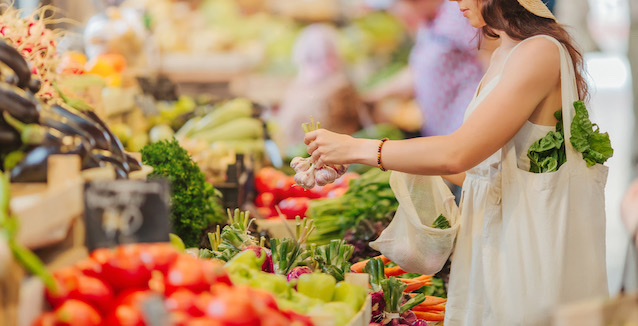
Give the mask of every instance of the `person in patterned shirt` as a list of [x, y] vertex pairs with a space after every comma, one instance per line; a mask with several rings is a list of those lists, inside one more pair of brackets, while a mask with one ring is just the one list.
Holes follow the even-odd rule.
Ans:
[[415, 43], [410, 55], [409, 67], [367, 94], [366, 98], [372, 102], [388, 96], [415, 95], [425, 121], [420, 132], [424, 136], [446, 135], [455, 131], [462, 123], [465, 110], [471, 99], [484, 72], [495, 44], [479, 37], [479, 32], [463, 17], [455, 3], [443, 0], [397, 0], [391, 11], [403, 21], [407, 28], [415, 33]]

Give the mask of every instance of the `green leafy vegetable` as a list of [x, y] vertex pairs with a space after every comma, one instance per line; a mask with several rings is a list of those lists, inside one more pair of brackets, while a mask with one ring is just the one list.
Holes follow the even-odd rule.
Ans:
[[432, 226], [434, 228], [443, 229], [447, 229], [451, 227], [449, 222], [447, 218], [441, 214], [437, 218], [433, 223]]
[[210, 184], [206, 182], [204, 175], [196, 164], [175, 139], [161, 141], [146, 146], [141, 150], [143, 163], [152, 166], [154, 170], [148, 178], [165, 178], [170, 181], [172, 189], [172, 201], [171, 222], [173, 231], [182, 238], [187, 247], [195, 247], [199, 245], [202, 231], [212, 223], [220, 223], [224, 221], [223, 209], [218, 201], [221, 194]]
[[343, 239], [347, 230], [357, 226], [361, 220], [379, 221], [385, 218], [388, 212], [395, 211], [398, 206], [397, 200], [389, 184], [389, 173], [384, 173], [376, 168], [363, 174], [357, 179], [351, 181], [348, 190], [343, 196], [335, 198], [311, 200], [307, 215], [313, 218], [317, 229], [309, 240], [318, 244], [324, 244], [334, 239]]
[[[571, 124], [571, 133], [570, 142], [575, 149], [583, 154], [583, 158], [586, 162], [589, 168], [597, 163], [602, 164], [613, 155], [613, 150], [611, 146], [608, 133], [600, 133], [598, 126], [590, 121], [586, 107], [582, 101], [574, 101], [575, 115]], [[563, 127], [562, 112], [557, 110], [554, 115], [558, 121], [556, 125], [556, 130], [548, 132], [548, 134], [531, 145], [528, 151], [528, 157], [530, 160], [530, 172], [536, 173], [555, 172], [566, 162], [566, 156]]]
[[571, 135], [570, 140], [575, 149], [583, 154], [583, 158], [587, 163], [588, 167], [595, 165], [597, 163], [602, 164], [614, 154], [612, 149], [608, 133], [600, 133], [598, 126], [590, 121], [586, 107], [582, 101], [575, 101], [574, 106], [576, 113], [571, 124]]
[[556, 131], [549, 131], [546, 136], [538, 140], [530, 146], [527, 157], [530, 159], [530, 172], [537, 173], [553, 172], [557, 171], [560, 166], [566, 162], [565, 148], [562, 124], [562, 111], [558, 111], [554, 113], [554, 115], [558, 121], [556, 125]]

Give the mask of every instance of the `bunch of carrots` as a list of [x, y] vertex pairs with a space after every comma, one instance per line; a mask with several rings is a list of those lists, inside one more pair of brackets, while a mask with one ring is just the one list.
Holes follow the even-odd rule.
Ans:
[[[425, 301], [415, 306], [411, 309], [418, 319], [422, 319], [428, 321], [443, 321], [445, 314], [445, 305], [448, 299], [434, 296], [426, 296]], [[414, 278], [403, 278], [397, 277], [407, 273], [399, 266], [393, 266], [389, 267], [384, 267], [385, 277], [396, 277], [407, 285], [404, 292], [408, 293], [416, 290], [424, 286], [433, 284], [431, 282], [433, 275], [424, 275]], [[364, 272], [364, 268], [370, 259], [355, 263], [351, 267], [351, 272], [360, 273]], [[389, 264], [392, 261], [383, 255], [380, 255], [372, 258], [381, 259], [385, 265]], [[417, 295], [414, 293], [410, 293], [411, 298]]]

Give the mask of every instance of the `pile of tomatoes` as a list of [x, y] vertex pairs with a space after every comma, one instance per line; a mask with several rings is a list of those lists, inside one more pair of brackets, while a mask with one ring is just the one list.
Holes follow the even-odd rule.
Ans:
[[334, 182], [321, 187], [317, 186], [308, 190], [296, 184], [292, 176], [288, 175], [283, 172], [272, 167], [266, 167], [259, 170], [255, 176], [255, 187], [257, 194], [255, 199], [255, 203], [261, 215], [265, 217], [274, 217], [278, 215], [275, 206], [279, 207], [280, 211], [289, 219], [294, 219], [298, 215], [303, 218], [306, 214], [310, 200], [322, 198], [332, 198], [341, 196], [347, 191], [348, 187], [349, 181], [360, 176], [356, 173], [348, 172]]
[[46, 291], [46, 298], [52, 310], [44, 313], [37, 319], [34, 325], [39, 326], [75, 325], [80, 326], [134, 326], [153, 325], [156, 319], [162, 325], [189, 326], [206, 325], [210, 326], [277, 325], [313, 325], [308, 317], [279, 309], [272, 295], [261, 290], [232, 284], [221, 262], [210, 260], [202, 260], [176, 250], [168, 243], [145, 244], [126, 245], [111, 249], [99, 249], [92, 252], [89, 258], [71, 267], [55, 271], [56, 289]]

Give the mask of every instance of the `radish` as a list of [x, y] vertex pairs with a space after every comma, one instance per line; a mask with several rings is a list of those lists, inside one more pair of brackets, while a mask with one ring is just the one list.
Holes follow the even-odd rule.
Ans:
[[308, 274], [314, 272], [309, 267], [305, 266], [296, 266], [298, 267], [294, 267], [288, 274], [287, 277], [287, 281], [295, 280], [299, 278], [300, 276], [304, 274]]
[[249, 245], [244, 248], [244, 250], [253, 250], [258, 258], [261, 258], [262, 252], [262, 251], [266, 254], [266, 258], [261, 267], [262, 271], [270, 273], [273, 273], [273, 268], [272, 253], [270, 249], [262, 247], [255, 245]]

